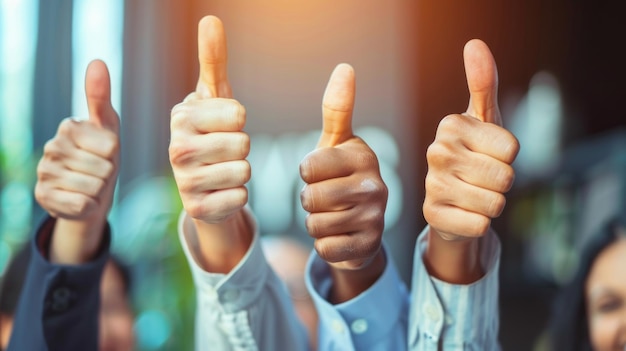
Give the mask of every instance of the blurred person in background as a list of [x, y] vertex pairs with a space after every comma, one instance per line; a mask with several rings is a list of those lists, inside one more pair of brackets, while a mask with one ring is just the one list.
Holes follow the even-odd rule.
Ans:
[[626, 351], [626, 221], [623, 217], [606, 223], [588, 243], [581, 254], [577, 270], [571, 281], [562, 291], [556, 302], [548, 336], [550, 350], [587, 351]]
[[[68, 118], [62, 121], [55, 136], [46, 144], [37, 169], [36, 199], [48, 215], [29, 244], [30, 262], [15, 314], [8, 350], [89, 350], [104, 349], [127, 350], [133, 348], [132, 323], [126, 294], [118, 295], [128, 289], [116, 277], [114, 265], [108, 265], [111, 234], [107, 219], [112, 202], [119, 165], [119, 118], [110, 101], [110, 80], [107, 66], [97, 59], [89, 64], [85, 77], [85, 87], [89, 116], [87, 120]], [[109, 296], [101, 299], [101, 291]], [[98, 345], [99, 333], [103, 343]]]
[[261, 243], [265, 257], [271, 267], [285, 284], [290, 297], [294, 306], [296, 314], [307, 330], [311, 350], [317, 350], [317, 330], [318, 318], [316, 309], [305, 283], [305, 274], [307, 261], [310, 254], [311, 250], [303, 244], [288, 236], [282, 235], [280, 236], [268, 236], [262, 237]]
[[[134, 316], [130, 301], [130, 291], [131, 285], [130, 274], [127, 267], [116, 257], [111, 256], [104, 268], [100, 288], [99, 337], [99, 351], [126, 351], [134, 349], [135, 339], [133, 328]], [[18, 251], [9, 264], [0, 287], [0, 350], [6, 350], [10, 339], [16, 307], [22, 290], [31, 255], [30, 247], [26, 245]]]

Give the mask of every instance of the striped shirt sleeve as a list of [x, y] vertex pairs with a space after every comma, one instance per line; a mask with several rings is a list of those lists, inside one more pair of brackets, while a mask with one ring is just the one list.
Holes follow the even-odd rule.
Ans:
[[468, 285], [458, 285], [450, 284], [429, 276], [422, 259], [427, 247], [427, 233], [430, 228], [426, 227], [419, 236], [416, 244], [411, 293], [411, 309], [409, 315], [409, 349], [414, 351], [439, 350], [439, 345], [445, 350], [501, 350], [497, 338], [499, 325], [498, 302], [498, 275], [500, 252], [500, 241], [492, 230], [484, 237], [480, 239], [481, 252], [481, 261], [485, 274], [480, 280]]

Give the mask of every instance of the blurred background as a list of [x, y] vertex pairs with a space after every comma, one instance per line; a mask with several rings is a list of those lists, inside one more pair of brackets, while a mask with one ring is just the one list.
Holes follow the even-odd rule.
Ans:
[[321, 125], [321, 98], [331, 70], [340, 62], [352, 63], [357, 73], [357, 96], [354, 123], [357, 134], [364, 138], [379, 156], [383, 177], [390, 189], [385, 238], [404, 279], [409, 282], [414, 241], [425, 223], [421, 211], [426, 170], [425, 149], [432, 141], [438, 123], [446, 114], [464, 112], [468, 99], [462, 57], [463, 44], [473, 38], [483, 39], [491, 48], [499, 68], [500, 83], [499, 98], [505, 124], [519, 139], [522, 147], [516, 163], [517, 178], [504, 214], [493, 222], [504, 244], [501, 268], [501, 342], [504, 350], [530, 350], [538, 345], [547, 321], [555, 291], [572, 275], [580, 248], [599, 225], [626, 207], [626, 117], [622, 104], [626, 97], [625, 5], [617, 1], [568, 0], [480, 1], [326, 0], [191, 0], [183, 2], [159, 0], [0, 0], [0, 277], [17, 249], [26, 241], [44, 215], [34, 200], [35, 168], [45, 142], [53, 136], [63, 117], [87, 115], [82, 79], [89, 60], [102, 58], [111, 70], [113, 102], [122, 120], [122, 159], [115, 205], [110, 217], [114, 235], [113, 250], [131, 266], [137, 348], [141, 350], [191, 349], [194, 300], [192, 281], [177, 238], [176, 221], [181, 207], [168, 159], [169, 111], [195, 87], [197, 76], [197, 22], [203, 15], [215, 14], [225, 22], [229, 52], [229, 74], [235, 97], [247, 107], [248, 119], [246, 130], [252, 137], [250, 203], [259, 220], [263, 235], [285, 234], [310, 246], [299, 201], [298, 162], [315, 146]]

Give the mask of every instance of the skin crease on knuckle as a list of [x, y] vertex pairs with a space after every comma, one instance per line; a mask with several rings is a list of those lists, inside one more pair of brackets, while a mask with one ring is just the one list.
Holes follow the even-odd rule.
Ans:
[[172, 131], [179, 130], [183, 130], [187, 129], [189, 125], [189, 121], [190, 117], [189, 116], [190, 112], [189, 111], [191, 103], [189, 102], [178, 103], [171, 111], [170, 127]]
[[318, 221], [316, 220], [317, 216], [315, 216], [312, 214], [308, 214], [305, 219], [305, 227], [310, 235], [314, 238], [319, 238], [321, 237], [319, 229]]
[[459, 162], [458, 157], [461, 151], [459, 150], [455, 150], [454, 145], [446, 141], [439, 140], [435, 140], [435, 142], [428, 147], [426, 156], [428, 165], [430, 169], [441, 169], [446, 171], [455, 166]]
[[179, 138], [172, 138], [168, 149], [170, 161], [174, 167], [183, 166], [187, 164], [192, 162], [196, 156], [196, 149], [193, 144]]
[[312, 192], [311, 186], [307, 185], [304, 186], [300, 193], [300, 198], [302, 205], [303, 209], [308, 212], [312, 212], [315, 207], [315, 203], [314, 196]]
[[502, 212], [503, 211], [506, 204], [506, 198], [504, 195], [500, 194], [496, 194], [490, 203], [488, 217], [492, 218], [496, 218], [499, 217]]
[[233, 101], [237, 104], [233, 107], [235, 108], [234, 115], [235, 116], [234, 123], [234, 127], [237, 131], [241, 131], [245, 127], [246, 121], [246, 110], [244, 106], [238, 102], [234, 100]]
[[44, 158], [50, 159], [51, 160], [55, 160], [62, 159], [63, 155], [64, 155], [63, 150], [60, 146], [57, 137], [46, 142], [43, 149]]
[[474, 225], [470, 228], [472, 228], [468, 234], [471, 236], [476, 237], [480, 237], [485, 235], [489, 229], [491, 222], [490, 218], [486, 216], [478, 215], [476, 217], [475, 215], [475, 220]]

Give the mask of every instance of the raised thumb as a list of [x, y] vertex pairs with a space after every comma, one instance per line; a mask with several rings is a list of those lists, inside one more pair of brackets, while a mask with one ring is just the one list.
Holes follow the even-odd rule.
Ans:
[[111, 89], [109, 72], [105, 63], [100, 60], [94, 60], [88, 65], [85, 78], [85, 90], [89, 115], [89, 121], [97, 126], [107, 129], [116, 133], [119, 131], [119, 119], [117, 114], [113, 108], [111, 102]]
[[330, 147], [338, 145], [348, 140], [353, 137], [352, 124], [352, 119], [355, 97], [355, 73], [353, 68], [349, 65], [344, 63], [337, 66], [332, 73], [325, 91], [323, 99], [322, 111], [323, 115], [323, 128], [318, 147]]
[[464, 48], [464, 61], [466, 76], [470, 97], [467, 114], [479, 119], [484, 122], [493, 123], [502, 126], [502, 122], [497, 100], [498, 82], [498, 75], [495, 60], [488, 47], [483, 41], [477, 39], [473, 39], [466, 44]]

